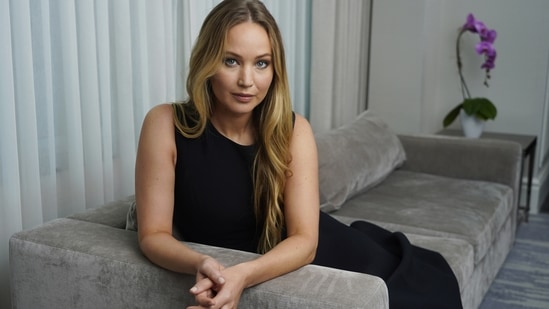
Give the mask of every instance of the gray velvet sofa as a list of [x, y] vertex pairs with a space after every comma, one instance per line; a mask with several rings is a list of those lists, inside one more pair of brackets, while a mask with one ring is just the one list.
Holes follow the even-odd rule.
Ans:
[[[422, 135], [394, 135], [381, 120], [366, 111], [353, 123], [339, 129], [317, 135], [319, 154], [321, 208], [347, 224], [358, 218], [371, 221], [391, 230], [403, 231], [414, 244], [440, 252], [447, 260], [458, 278], [464, 307], [477, 308], [514, 243], [517, 220], [517, 193], [519, 182], [521, 149], [519, 145], [511, 142]], [[54, 220], [36, 228], [17, 233], [10, 238], [10, 262], [12, 301], [15, 308], [183, 308], [194, 301], [187, 292], [194, 282], [193, 276], [177, 274], [155, 266], [144, 257], [139, 250], [135, 231], [127, 228], [128, 211], [133, 204], [133, 196], [86, 212]], [[239, 308], [388, 308], [388, 291], [383, 281], [375, 276], [310, 265], [246, 290], [242, 296]], [[213, 256], [228, 265], [253, 258], [255, 254], [189, 243], [193, 248]]]

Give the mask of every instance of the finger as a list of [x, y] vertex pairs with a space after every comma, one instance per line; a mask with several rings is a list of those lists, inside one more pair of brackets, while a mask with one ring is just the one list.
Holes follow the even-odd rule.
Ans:
[[215, 284], [222, 285], [225, 283], [225, 280], [220, 271], [216, 269], [211, 269], [209, 270], [204, 272], [203, 274], [213, 281]]
[[205, 278], [200, 280], [190, 289], [190, 293], [197, 295], [211, 289], [214, 285], [214, 283], [209, 278]]
[[209, 308], [215, 305], [216, 303], [214, 299], [213, 300], [214, 294], [211, 290], [209, 290], [195, 296], [195, 299], [198, 305], [199, 304], [201, 306], [207, 307]]
[[224, 267], [216, 262], [217, 261], [213, 260], [214, 263], [205, 263], [199, 270], [200, 273], [205, 276], [209, 278], [216, 284], [217, 284], [221, 285], [225, 283], [225, 279], [222, 275], [221, 271]]

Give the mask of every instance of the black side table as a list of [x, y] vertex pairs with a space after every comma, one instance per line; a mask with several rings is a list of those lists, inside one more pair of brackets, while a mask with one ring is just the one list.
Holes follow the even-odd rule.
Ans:
[[[483, 132], [480, 138], [495, 139], [513, 141], [519, 143], [522, 149], [522, 161], [520, 173], [520, 185], [518, 194], [519, 212], [519, 222], [523, 217], [526, 223], [527, 222], [530, 209], [530, 201], [533, 172], [537, 142], [537, 136], [529, 135], [513, 134], [503, 133]], [[527, 158], [529, 159], [528, 166], [528, 174], [526, 190], [526, 201], [525, 205], [520, 205], [523, 181], [524, 167]], [[444, 129], [436, 133], [438, 134], [450, 136], [463, 136], [462, 130]]]

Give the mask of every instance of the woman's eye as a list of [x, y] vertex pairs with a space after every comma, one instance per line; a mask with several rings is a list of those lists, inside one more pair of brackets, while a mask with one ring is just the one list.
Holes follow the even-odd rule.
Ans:
[[237, 61], [235, 59], [231, 58], [227, 58], [225, 59], [224, 60], [224, 64], [230, 67], [236, 66], [237, 65]]
[[256, 65], [258, 68], [263, 69], [269, 66], [269, 62], [262, 60], [261, 60], [257, 62]]

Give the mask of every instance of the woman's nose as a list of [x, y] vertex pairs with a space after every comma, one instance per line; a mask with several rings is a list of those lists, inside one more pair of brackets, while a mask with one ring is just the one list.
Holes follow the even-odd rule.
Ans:
[[253, 84], [253, 73], [251, 69], [244, 67], [243, 67], [240, 73], [238, 81], [238, 86], [243, 87], [251, 87]]

